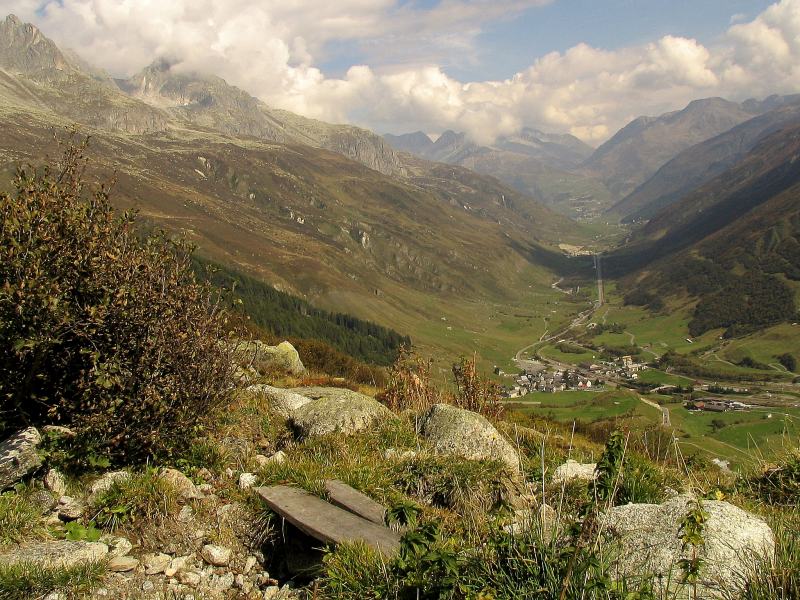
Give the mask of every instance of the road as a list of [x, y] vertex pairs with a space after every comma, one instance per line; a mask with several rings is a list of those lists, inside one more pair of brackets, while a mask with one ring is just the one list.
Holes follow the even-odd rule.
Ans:
[[594, 254], [594, 264], [596, 272], [598, 294], [597, 307], [603, 306], [604, 302], [604, 285], [602, 273], [602, 254]]
[[668, 408], [662, 406], [657, 403], [640, 396], [639, 395], [639, 399], [646, 404], [655, 408], [661, 411], [662, 415], [662, 426], [668, 427], [671, 426], [670, 413]]

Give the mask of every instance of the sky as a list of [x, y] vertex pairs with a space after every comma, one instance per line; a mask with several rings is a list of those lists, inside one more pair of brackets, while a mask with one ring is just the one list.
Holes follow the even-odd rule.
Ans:
[[155, 60], [166, 58], [176, 71], [215, 74], [257, 96], [270, 105], [331, 122], [348, 122], [382, 132], [400, 133], [421, 130], [434, 136], [447, 129], [466, 132], [476, 143], [487, 143], [528, 126], [555, 133], [570, 133], [596, 146], [634, 118], [679, 109], [695, 98], [720, 96], [733, 100], [800, 92], [800, 0], [387, 0], [55, 0], [0, 0], [0, 9], [37, 25], [49, 37], [117, 77], [130, 76]]

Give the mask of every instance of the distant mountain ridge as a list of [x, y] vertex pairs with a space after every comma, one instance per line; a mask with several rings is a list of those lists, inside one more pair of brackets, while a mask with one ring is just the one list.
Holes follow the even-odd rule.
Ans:
[[781, 97], [771, 97], [762, 102], [760, 106], [773, 106], [771, 110], [742, 123], [719, 135], [684, 150], [664, 165], [648, 180], [610, 209], [611, 213], [617, 214], [626, 222], [650, 219], [667, 206], [678, 201], [693, 189], [709, 181], [734, 165], [762, 139], [774, 132], [796, 123], [800, 123], [800, 95]]
[[683, 150], [722, 133], [764, 111], [762, 104], [755, 102], [744, 105], [717, 98], [709, 98], [692, 101], [684, 109], [655, 117], [639, 117], [624, 127], [596, 150], [582, 166], [580, 172], [586, 175], [601, 178], [616, 199], [623, 198], [648, 179], [663, 165]]
[[398, 151], [410, 153], [429, 160], [463, 166], [480, 173], [495, 177], [517, 190], [537, 198], [554, 208], [572, 216], [583, 216], [596, 213], [610, 205], [610, 197], [601, 183], [570, 172], [585, 161], [592, 154], [592, 148], [573, 136], [565, 134], [548, 134], [532, 128], [525, 128], [519, 134], [499, 138], [491, 145], [481, 146], [471, 141], [465, 133], [446, 130], [433, 142], [423, 131], [400, 135], [385, 134], [384, 139]]

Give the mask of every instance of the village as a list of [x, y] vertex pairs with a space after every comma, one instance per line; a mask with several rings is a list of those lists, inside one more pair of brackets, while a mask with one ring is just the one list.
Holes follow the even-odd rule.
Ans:
[[648, 368], [646, 364], [637, 362], [632, 356], [623, 356], [613, 362], [603, 361], [596, 363], [582, 363], [574, 368], [553, 367], [542, 364], [540, 368], [528, 367], [519, 374], [507, 374], [495, 366], [495, 374], [504, 377], [514, 378], [514, 384], [504, 386], [504, 398], [517, 398], [535, 392], [553, 393], [574, 390], [581, 391], [602, 389], [607, 380], [615, 379], [637, 380], [640, 372]]

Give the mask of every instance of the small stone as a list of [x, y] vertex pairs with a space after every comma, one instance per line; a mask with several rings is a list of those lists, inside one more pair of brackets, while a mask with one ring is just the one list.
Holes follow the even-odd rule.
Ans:
[[282, 464], [287, 461], [287, 457], [284, 451], [279, 451], [271, 455], [268, 459], [268, 463], [277, 464]]
[[211, 586], [214, 589], [218, 591], [224, 591], [230, 589], [234, 584], [235, 580], [234, 573], [228, 572], [221, 575], [216, 575], [212, 577]]
[[142, 562], [145, 568], [145, 573], [148, 575], [152, 575], [162, 573], [168, 568], [172, 560], [169, 555], [162, 553], [158, 553], [156, 554], [149, 554], [142, 557]]
[[57, 509], [59, 518], [64, 521], [71, 521], [79, 519], [84, 514], [85, 506], [83, 502], [75, 498], [68, 496], [63, 496], [59, 499]]
[[208, 494], [212, 493], [214, 489], [213, 485], [208, 483], [204, 483], [197, 486], [198, 491], [202, 493], [203, 494]]
[[227, 566], [230, 560], [231, 554], [231, 549], [223, 546], [211, 544], [206, 544], [202, 549], [201, 554], [204, 560], [210, 564], [216, 566]]
[[165, 576], [172, 577], [181, 571], [188, 569], [193, 564], [193, 557], [188, 555], [174, 558], [164, 572]]
[[256, 564], [257, 563], [257, 559], [253, 556], [248, 556], [245, 562], [245, 565], [243, 571], [246, 574], [250, 573], [250, 572]]
[[63, 475], [57, 469], [49, 469], [43, 479], [44, 487], [58, 497], [60, 497], [66, 494], [66, 482]]
[[570, 459], [555, 469], [552, 479], [553, 483], [560, 483], [575, 479], [577, 480], [590, 481], [596, 479], [596, 463], [579, 463], [574, 460]]
[[182, 500], [194, 499], [199, 497], [198, 491], [194, 483], [184, 474], [180, 471], [170, 468], [164, 468], [161, 473], [161, 477], [175, 488]]
[[94, 591], [94, 595], [97, 597], [107, 597], [109, 593], [107, 589], [105, 588], [99, 588]]
[[42, 461], [38, 451], [38, 447], [42, 439], [41, 435], [37, 429], [32, 426], [18, 432], [0, 444], [0, 491], [11, 487], [18, 481], [42, 465]]
[[213, 479], [213, 475], [209, 469], [202, 467], [196, 471], [196, 475], [198, 478], [208, 482]]
[[244, 586], [246, 580], [243, 574], [237, 574], [234, 579], [234, 584], [237, 588], [242, 589]]
[[229, 466], [228, 468], [226, 468], [224, 472], [227, 478], [233, 478], [235, 473], [234, 472]]
[[179, 513], [177, 518], [179, 522], [184, 523], [190, 522], [193, 518], [194, 512], [190, 506], [184, 505], [181, 509]]
[[119, 557], [126, 556], [132, 550], [133, 546], [131, 542], [127, 538], [110, 535], [104, 535], [99, 540], [109, 546], [109, 552], [112, 557]]
[[134, 570], [139, 564], [139, 560], [133, 557], [127, 556], [116, 556], [108, 563], [108, 569], [113, 572], [128, 572]]
[[58, 502], [57, 499], [59, 498], [49, 491], [40, 488], [35, 490], [28, 496], [28, 500], [31, 505], [38, 508], [41, 514], [44, 515], [50, 514], [53, 509], [57, 507]]
[[263, 467], [267, 464], [269, 463], [269, 458], [266, 456], [262, 454], [257, 454], [254, 456], [254, 460], [256, 464], [259, 468]]
[[142, 591], [147, 592], [154, 590], [155, 586], [155, 585], [152, 581], [148, 580], [147, 580], [143, 582], [141, 587]]
[[273, 585], [266, 588], [263, 593], [263, 600], [272, 600], [277, 597], [280, 592], [280, 587]]
[[186, 585], [191, 587], [195, 587], [199, 585], [201, 581], [201, 577], [198, 573], [191, 571], [180, 571], [176, 574], [176, 578], [181, 584]]
[[247, 472], [240, 474], [238, 484], [240, 489], [244, 489], [243, 490], [252, 488], [257, 482], [257, 477], [255, 474]]
[[42, 428], [42, 432], [45, 434], [51, 435], [67, 439], [73, 438], [77, 435], [73, 430], [69, 428], [64, 426], [52, 425], [47, 425]]

